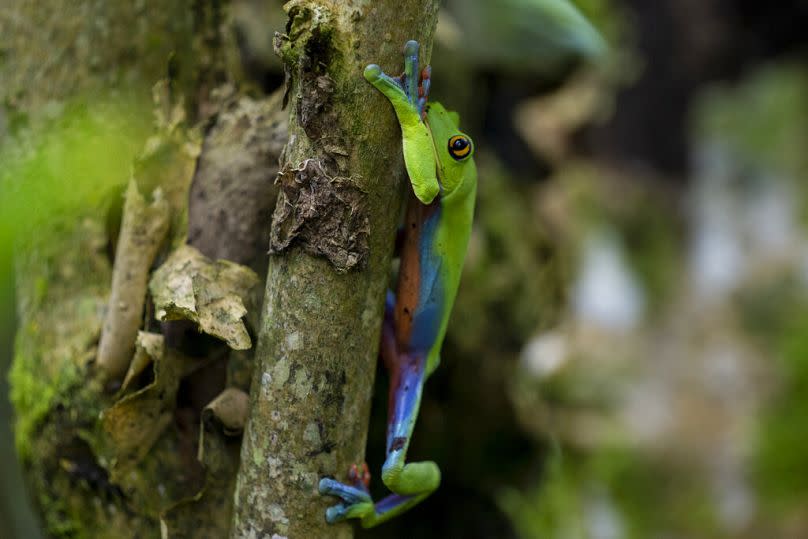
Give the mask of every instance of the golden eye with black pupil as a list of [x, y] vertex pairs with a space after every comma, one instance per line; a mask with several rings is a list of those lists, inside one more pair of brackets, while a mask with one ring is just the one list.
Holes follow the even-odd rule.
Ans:
[[451, 156], [456, 160], [460, 161], [469, 157], [472, 152], [472, 144], [470, 139], [463, 135], [455, 135], [450, 138], [448, 142], [448, 150]]

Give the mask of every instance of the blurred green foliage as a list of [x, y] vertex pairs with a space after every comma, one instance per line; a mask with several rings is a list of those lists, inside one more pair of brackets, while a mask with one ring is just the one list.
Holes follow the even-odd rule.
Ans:
[[[97, 97], [91, 101], [74, 99], [53, 113], [46, 128], [33, 132], [22, 127], [11, 135], [0, 150], [0, 161], [3, 165], [0, 175], [0, 267], [9, 271], [13, 266], [12, 257], [15, 246], [30, 252], [50, 252], [57, 245], [51, 236], [58, 235], [64, 222], [71, 228], [84, 215], [104, 205], [114, 206], [109, 198], [120, 196], [120, 188], [131, 173], [132, 165], [143, 146], [152, 126], [151, 105], [146, 99]], [[41, 392], [19, 383], [21, 387], [12, 387], [12, 396], [29, 403], [31, 410], [47, 410], [49, 393], [54, 391], [54, 387], [43, 387]], [[36, 282], [39, 298], [48, 296], [48, 278], [41, 275]], [[9, 282], [10, 276], [0, 274], [0, 281]], [[0, 296], [0, 302], [7, 304], [11, 298]], [[36, 413], [27, 415], [29, 421], [36, 421]], [[149, 95], [144, 90], [130, 95]], [[50, 271], [57, 272], [64, 268], [52, 267]], [[0, 364], [4, 372], [8, 366]]]
[[600, 34], [572, 3], [567, 0], [501, 0], [497, 2], [471, 2], [449, 1], [449, 8], [462, 32], [464, 50], [477, 65], [513, 72], [546, 74], [555, 72], [563, 63], [580, 59], [596, 61], [604, 56], [607, 46]]
[[693, 111], [693, 123], [696, 133], [700, 138], [717, 140], [732, 152], [732, 156], [741, 164], [753, 167], [759, 172], [785, 174], [804, 179], [808, 174], [808, 124], [804, 119], [808, 117], [808, 73], [803, 66], [795, 63], [769, 65], [755, 72], [739, 86], [717, 85], [704, 91]]
[[603, 36], [607, 44], [612, 48], [617, 43], [626, 39], [630, 33], [630, 26], [628, 21], [622, 8], [622, 4], [613, 0], [574, 0], [573, 3]]
[[[763, 506], [777, 514], [797, 510], [808, 505], [808, 462], [805, 458], [805, 449], [808, 444], [808, 336], [808, 299], [797, 267], [794, 273], [785, 268], [739, 293], [737, 298], [744, 329], [772, 361], [776, 378], [773, 392], [760, 418], [754, 470]], [[787, 182], [795, 187], [796, 201], [804, 219], [808, 214], [808, 151], [808, 73], [804, 67], [795, 63], [770, 65], [758, 71], [737, 87], [717, 86], [706, 92], [695, 112], [695, 128], [706, 140], [717, 141], [728, 151], [736, 166], [752, 176], [763, 177], [763, 181]], [[808, 230], [808, 226], [803, 226], [802, 237]]]
[[[26, 116], [12, 113], [0, 144], [0, 378], [0, 436], [1, 474], [4, 480], [0, 488], [0, 528], [18, 537], [34, 538], [40, 536], [27, 503], [12, 441], [12, 418], [6, 374], [10, 366], [14, 329], [13, 280], [13, 252], [17, 246], [35, 251], [46, 244], [60, 245], [52, 240], [61, 230], [54, 223], [77, 221], [88, 208], [97, 208], [119, 192], [119, 188], [129, 175], [135, 156], [141, 151], [152, 124], [150, 101], [123, 97], [115, 97], [75, 100], [48, 112], [44, 128], [35, 132], [29, 128]], [[46, 410], [54, 388], [46, 384], [35, 387], [16, 383], [11, 397], [30, 404], [31, 413], [26, 416], [29, 423], [36, 417], [35, 409]], [[37, 281], [40, 297], [46, 297], [48, 283], [43, 277]], [[16, 434], [26, 430], [17, 424]], [[149, 96], [142, 88], [138, 95]], [[64, 268], [52, 267], [53, 272]]]
[[[808, 439], [808, 323], [808, 297], [802, 260], [796, 251], [802, 244], [796, 244], [791, 267], [787, 261], [749, 261], [755, 268], [714, 317], [723, 318], [713, 330], [762, 361], [764, 366], [744, 365], [745, 369], [761, 368], [747, 398], [763, 404], [759, 414], [738, 420], [755, 424], [750, 439], [738, 439], [737, 444], [749, 444], [749, 459], [744, 461], [755, 500], [743, 528], [732, 528], [725, 516], [713, 482], [715, 470], [701, 468], [694, 462], [673, 453], [638, 446], [617, 434], [610, 442], [575, 448], [568, 442], [551, 457], [541, 476], [532, 478], [530, 488], [504, 490], [498, 497], [501, 508], [512, 518], [520, 537], [548, 539], [606, 537], [641, 539], [668, 533], [686, 537], [779, 537], [782, 530], [790, 530], [790, 537], [802, 537], [808, 500], [808, 463], [804, 457]], [[730, 188], [754, 198], [761, 183], [782, 181], [792, 187], [795, 205], [808, 209], [808, 121], [808, 73], [803, 66], [788, 63], [763, 67], [735, 85], [723, 84], [708, 88], [697, 99], [692, 118], [692, 140], [695, 156], [706, 146], [717, 145], [731, 177]], [[644, 184], [604, 172], [605, 167], [567, 162], [555, 178], [563, 194], [568, 246], [575, 250], [588, 229], [607, 225], [619, 231], [632, 265], [654, 305], [643, 338], [669, 326], [656, 325], [661, 315], [681, 318], [681, 297], [688, 294], [687, 236], [679, 205], [685, 201], [655, 182]], [[538, 393], [544, 406], [563, 409], [589, 404], [601, 427], [614, 419], [611, 400], [597, 400], [597, 392], [580, 396], [596, 366], [590, 363], [584, 372], [563, 372], [544, 382]], [[629, 384], [633, 377], [628, 370], [615, 378]], [[808, 225], [794, 236], [804, 243]], [[699, 332], [685, 323], [688, 332]]]
[[783, 382], [762, 420], [761, 425], [756, 471], [764, 503], [774, 511], [794, 509], [805, 506], [808, 501], [808, 462], [805, 457], [805, 449], [808, 444], [808, 397], [808, 302], [804, 301], [793, 305], [779, 334], [774, 334], [773, 350], [777, 355], [778, 366]]
[[627, 449], [603, 447], [593, 454], [586, 455], [579, 453], [558, 451], [550, 458], [544, 475], [536, 488], [523, 493], [512, 490], [502, 492], [499, 497], [500, 504], [514, 521], [520, 537], [524, 539], [556, 539], [604, 537], [627, 539], [641, 539], [655, 536], [662, 530], [673, 530], [695, 537], [721, 537], [714, 514], [710, 508], [709, 492], [668, 463], [650, 460], [635, 452]]
[[808, 415], [808, 294], [795, 292], [801, 285], [795, 278], [785, 275], [755, 289], [742, 292], [737, 299], [744, 328], [760, 348], [768, 351], [769, 357], [776, 372], [775, 388], [759, 418], [759, 426], [752, 471], [765, 509], [777, 519], [791, 512], [798, 512], [808, 504], [808, 462], [805, 458], [805, 449], [808, 444], [808, 423], [804, 420]]
[[556, 178], [567, 199], [573, 238], [569, 238], [575, 245], [574, 250], [580, 252], [586, 237], [594, 230], [606, 228], [614, 230], [618, 235], [631, 268], [638, 279], [645, 295], [646, 304], [655, 312], [666, 305], [677, 285], [683, 262], [684, 227], [677, 209], [678, 199], [656, 185], [627, 174], [588, 162], [566, 163]]
[[110, 195], [110, 187], [121, 184], [128, 177], [135, 157], [141, 149], [152, 124], [150, 103], [132, 98], [112, 99], [97, 98], [91, 104], [82, 100], [69, 101], [54, 117], [46, 128], [36, 133], [21, 129], [7, 138], [0, 152], [0, 256], [8, 257], [15, 239], [23, 231], [35, 236], [39, 227], [46, 223], [49, 218], [66, 216], [83, 208], [96, 206]]
[[565, 462], [564, 457], [556, 447], [556, 451], [548, 460], [540, 487], [533, 492], [526, 495], [514, 490], [506, 490], [499, 494], [499, 504], [513, 521], [520, 536], [526, 539], [542, 537], [548, 539], [568, 537], [583, 537], [585, 533], [584, 523], [580, 517], [583, 513], [582, 501], [577, 487]]

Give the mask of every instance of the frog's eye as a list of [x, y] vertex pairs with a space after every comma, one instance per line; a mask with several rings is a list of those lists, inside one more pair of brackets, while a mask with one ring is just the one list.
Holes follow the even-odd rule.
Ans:
[[448, 142], [448, 150], [450, 155], [456, 160], [461, 161], [466, 159], [472, 155], [473, 151], [473, 145], [471, 139], [464, 135], [455, 135], [450, 138]]

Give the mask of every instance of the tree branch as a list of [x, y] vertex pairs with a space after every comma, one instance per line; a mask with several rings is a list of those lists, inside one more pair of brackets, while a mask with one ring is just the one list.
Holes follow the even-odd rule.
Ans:
[[112, 279], [112, 288], [100, 341], [97, 364], [109, 378], [120, 380], [126, 372], [135, 349], [135, 342], [142, 320], [143, 307], [146, 300], [147, 284], [150, 268], [169, 230], [169, 206], [159, 189], [153, 193], [154, 200], [148, 203], [139, 192], [136, 182], [132, 178], [128, 186]]

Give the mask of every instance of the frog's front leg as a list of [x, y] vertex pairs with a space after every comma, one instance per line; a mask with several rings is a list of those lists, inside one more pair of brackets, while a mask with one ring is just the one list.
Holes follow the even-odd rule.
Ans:
[[372, 527], [408, 510], [419, 503], [439, 487], [440, 473], [438, 466], [433, 462], [406, 463], [406, 455], [418, 412], [426, 372], [426, 355], [400, 353], [397, 348], [392, 310], [393, 306], [392, 294], [389, 293], [382, 334], [381, 354], [390, 376], [390, 393], [386, 459], [382, 469], [382, 481], [394, 493], [374, 504], [367, 488], [367, 482], [356, 480], [355, 473], [351, 473], [352, 484], [344, 484], [329, 478], [322, 479], [319, 486], [321, 494], [337, 496], [344, 502], [327, 509], [326, 518], [331, 523], [350, 518], [359, 518], [363, 527]]

